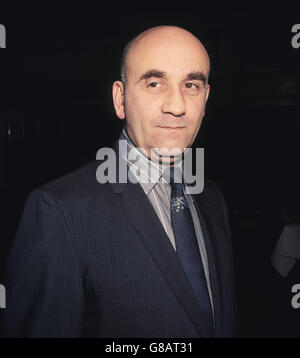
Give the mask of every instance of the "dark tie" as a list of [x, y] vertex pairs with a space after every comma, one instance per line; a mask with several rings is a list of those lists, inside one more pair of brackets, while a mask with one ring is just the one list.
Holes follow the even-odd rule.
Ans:
[[204, 313], [206, 322], [210, 332], [213, 336], [213, 320], [211, 304], [204, 270], [199, 249], [191, 213], [187, 201], [183, 192], [183, 188], [182, 183], [174, 183], [174, 171], [171, 167], [170, 174], [171, 196], [171, 218], [176, 244], [176, 253], [179, 259], [193, 290], [203, 312]]

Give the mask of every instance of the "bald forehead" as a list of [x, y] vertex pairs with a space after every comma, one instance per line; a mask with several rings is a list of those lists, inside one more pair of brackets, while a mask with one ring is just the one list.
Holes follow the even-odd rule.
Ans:
[[181, 54], [183, 50], [186, 55], [197, 56], [204, 67], [206, 74], [208, 75], [210, 68], [210, 62], [208, 54], [205, 48], [199, 40], [191, 33], [185, 29], [173, 26], [159, 26], [157, 27], [151, 28], [138, 35], [132, 42], [126, 56], [125, 62], [128, 69], [133, 67], [143, 53], [153, 50], [166, 50], [176, 48]]
[[205, 50], [198, 38], [188, 31], [182, 28], [174, 26], [158, 26], [146, 30], [137, 36], [133, 41], [132, 48], [140, 43], [145, 43], [151, 41], [156, 41], [154, 40], [160, 41], [167, 40], [174, 41], [177, 39], [178, 41], [183, 40], [189, 41], [199, 45], [203, 50]]

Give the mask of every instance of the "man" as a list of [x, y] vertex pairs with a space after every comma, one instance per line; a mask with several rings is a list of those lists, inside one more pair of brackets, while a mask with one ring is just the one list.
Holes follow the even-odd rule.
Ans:
[[[199, 40], [186, 30], [172, 26], [159, 26], [143, 32], [125, 47], [122, 64], [122, 80], [113, 83], [113, 97], [116, 114], [125, 124], [119, 140], [125, 140], [126, 147], [141, 154], [139, 173], [147, 177], [147, 172], [142, 169], [151, 167], [151, 180], [137, 183], [119, 181], [119, 167], [116, 182], [99, 183], [99, 161], [95, 161], [80, 169], [32, 192], [28, 199], [10, 256], [5, 328], [7, 336], [34, 337], [229, 337], [234, 336], [234, 293], [232, 252], [226, 207], [222, 196], [213, 183], [205, 182], [204, 191], [197, 195], [188, 194], [184, 183], [174, 183], [182, 174], [177, 159], [188, 148], [192, 146], [201, 125], [209, 92], [208, 78], [210, 67], [208, 54]], [[117, 161], [132, 169], [135, 163], [126, 156], [127, 151], [118, 142], [115, 148]], [[165, 168], [169, 168], [171, 182], [166, 181]], [[174, 156], [166, 155], [175, 148]]]

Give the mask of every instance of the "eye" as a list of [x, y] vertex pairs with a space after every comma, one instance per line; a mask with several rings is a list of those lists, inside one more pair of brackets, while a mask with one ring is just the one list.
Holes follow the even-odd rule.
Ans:
[[159, 86], [161, 84], [158, 82], [154, 82], [156, 81], [150, 83], [146, 86], [149, 87], [155, 88]]
[[192, 88], [197, 89], [199, 89], [199, 86], [197, 84], [193, 83], [186, 83], [185, 86], [190, 89]]

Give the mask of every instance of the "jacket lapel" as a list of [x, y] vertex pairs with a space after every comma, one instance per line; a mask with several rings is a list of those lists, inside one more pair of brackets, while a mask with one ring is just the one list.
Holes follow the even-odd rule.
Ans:
[[211, 210], [210, 206], [205, 196], [205, 192], [201, 192], [203, 193], [194, 197], [194, 202], [198, 215], [201, 227], [206, 248], [209, 268], [212, 293], [213, 300], [214, 306], [215, 322], [216, 330], [216, 337], [221, 337], [221, 303], [220, 284], [220, 280], [218, 275], [216, 255], [215, 248], [213, 244], [214, 233], [213, 232], [213, 223], [211, 223], [211, 218], [213, 218], [214, 214]]
[[194, 294], [171, 243], [164, 230], [150, 202], [139, 184], [125, 183], [127, 184], [115, 183], [111, 185], [114, 192], [122, 194], [121, 201], [125, 213], [130, 223], [131, 223], [139, 237], [150, 254], [173, 291], [178, 300], [201, 336], [205, 337], [209, 337], [208, 329], [205, 323], [203, 314], [201, 310]]

